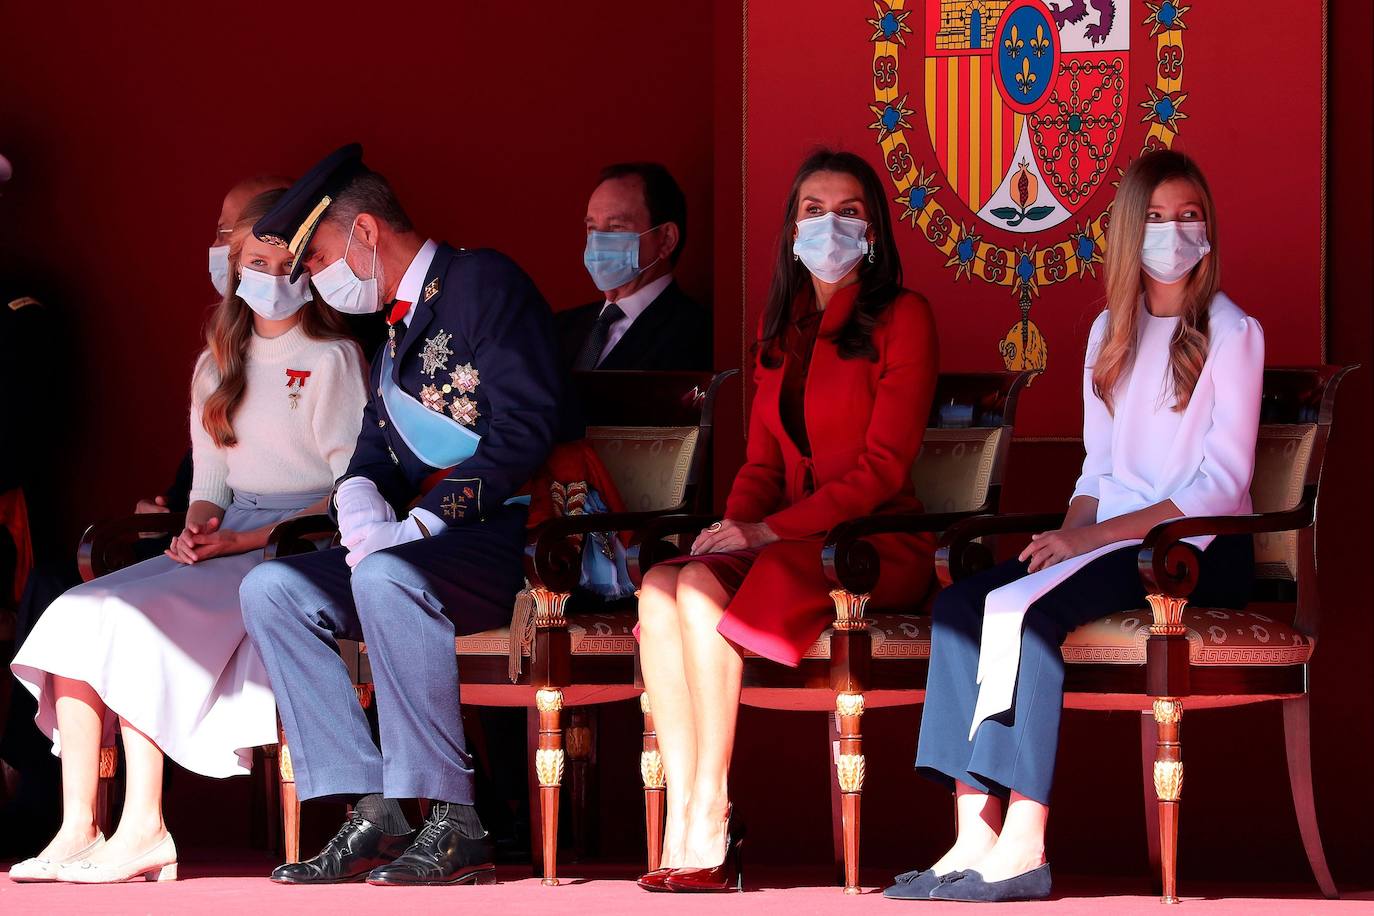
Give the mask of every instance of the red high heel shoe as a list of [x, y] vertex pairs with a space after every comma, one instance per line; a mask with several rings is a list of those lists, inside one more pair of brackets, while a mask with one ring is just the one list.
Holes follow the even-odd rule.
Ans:
[[669, 890], [666, 884], [666, 878], [675, 870], [670, 867], [660, 867], [644, 874], [637, 881], [638, 886], [648, 891], [655, 892], [665, 892]]
[[713, 867], [674, 869], [663, 880], [665, 887], [672, 892], [683, 893], [713, 893], [743, 890], [742, 861], [743, 825], [736, 822], [733, 806], [728, 809], [726, 820], [726, 854], [721, 864]]

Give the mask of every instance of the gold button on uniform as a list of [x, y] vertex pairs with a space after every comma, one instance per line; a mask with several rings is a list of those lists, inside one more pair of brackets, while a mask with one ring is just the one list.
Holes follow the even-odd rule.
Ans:
[[386, 428], [386, 421], [383, 419], [378, 419], [378, 428]]

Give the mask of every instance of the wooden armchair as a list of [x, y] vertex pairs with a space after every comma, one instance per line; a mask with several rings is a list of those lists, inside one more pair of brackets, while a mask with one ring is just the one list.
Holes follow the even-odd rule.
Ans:
[[[632, 531], [665, 514], [702, 510], [710, 504], [710, 450], [715, 400], [722, 384], [738, 372], [577, 372], [573, 380], [588, 427], [585, 435], [613, 477], [627, 510], [623, 513], [566, 516], [549, 520], [530, 531], [525, 556], [527, 587], [517, 599], [517, 618], [511, 625], [455, 639], [464, 706], [530, 707], [531, 816], [540, 841], [534, 855], [545, 885], [557, 885], [557, 846], [560, 793], [565, 769], [585, 781], [595, 740], [588, 718], [579, 710], [572, 711], [572, 728], [563, 728], [563, 709], [635, 698], [640, 693], [634, 678], [634, 617], [591, 600], [588, 612], [567, 614], [569, 600], [578, 589], [582, 541], [593, 532]], [[272, 533], [273, 549], [280, 556], [312, 549], [300, 539], [325, 533], [329, 529], [318, 519], [287, 522]], [[360, 646], [357, 686], [361, 703], [371, 703], [372, 685], [365, 644]], [[282, 742], [283, 805], [294, 801], [289, 750]], [[287, 836], [288, 851], [298, 847], [295, 837]]]
[[[789, 668], [747, 653], [744, 663], [742, 703], [763, 708], [831, 712], [832, 809], [837, 870], [842, 872], [846, 894], [858, 893], [860, 803], [865, 770], [860, 721], [866, 707], [914, 704], [924, 684], [929, 632], [921, 617], [929, 596], [913, 596], [911, 606], [868, 610], [869, 595], [878, 578], [878, 555], [865, 538], [878, 534], [940, 532], [961, 519], [997, 510], [1018, 398], [1031, 373], [944, 373], [940, 377], [921, 452], [910, 473], [924, 513], [875, 515], [847, 521], [829, 532], [822, 556], [836, 610], [835, 623], [805, 653], [799, 668]], [[642, 763], [649, 834], [649, 869], [660, 864], [664, 783], [647, 694], [641, 698], [645, 721]], [[708, 515], [671, 517], [649, 525], [631, 551], [636, 574], [642, 576], [655, 562], [679, 553], [669, 536], [695, 533], [716, 519]]]
[[[1183, 708], [1206, 709], [1273, 701], [1282, 703], [1290, 786], [1309, 865], [1324, 896], [1338, 895], [1324, 856], [1315, 812], [1310, 755], [1308, 665], [1317, 640], [1320, 608], [1316, 576], [1316, 505], [1338, 384], [1351, 367], [1321, 367], [1267, 370], [1252, 492], [1254, 514], [1234, 517], [1194, 517], [1165, 522], [1149, 532], [1139, 552], [1139, 568], [1150, 608], [1114, 614], [1074, 630], [1064, 644], [1066, 708], [1095, 710], [1128, 709], [1141, 710], [1143, 783], [1152, 864], [1161, 877], [1163, 903], [1177, 903], [1178, 814], [1183, 775], [1179, 729]], [[1189, 596], [1197, 580], [1199, 552], [1182, 540], [1190, 535], [1250, 533], [1255, 537], [1257, 597], [1243, 612], [1189, 606]], [[937, 559], [937, 569], [946, 584], [992, 564], [992, 553], [975, 539], [1058, 527], [1063, 514], [974, 517], [947, 530]]]

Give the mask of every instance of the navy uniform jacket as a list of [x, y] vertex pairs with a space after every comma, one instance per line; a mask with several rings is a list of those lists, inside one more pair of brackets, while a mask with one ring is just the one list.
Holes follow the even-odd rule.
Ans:
[[[419, 399], [428, 390], [428, 406], [446, 411], [482, 437], [474, 453], [455, 468], [416, 504], [424, 483], [437, 470], [414, 456], [396, 430], [379, 394], [384, 350], [379, 350], [372, 364], [368, 400], [355, 452], [344, 478], [362, 475], [373, 481], [400, 519], [412, 504], [436, 514], [450, 525], [476, 521], [514, 497], [546, 459], [555, 443], [582, 435], [566, 417], [562, 371], [559, 367], [550, 308], [527, 275], [510, 258], [492, 250], [458, 250], [440, 243], [431, 264], [419, 299], [404, 318], [408, 329], [398, 338], [392, 377], [405, 392]], [[470, 365], [473, 371], [465, 376], [469, 392], [450, 384], [451, 392], [440, 390], [453, 373]], [[432, 373], [425, 371], [425, 351], [430, 353]], [[453, 405], [463, 397], [475, 404]]]

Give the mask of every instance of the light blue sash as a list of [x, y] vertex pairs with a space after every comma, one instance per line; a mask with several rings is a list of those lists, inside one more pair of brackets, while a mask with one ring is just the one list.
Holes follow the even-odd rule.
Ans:
[[[392, 376], [392, 360], [388, 347], [384, 346], [380, 385], [383, 401], [395, 429], [412, 453], [427, 465], [441, 470], [453, 468], [473, 455], [481, 440], [480, 436], [452, 418], [428, 408], [397, 385]], [[530, 505], [530, 496], [514, 496], [505, 501], [507, 505]]]
[[423, 462], [437, 469], [452, 468], [473, 455], [481, 439], [479, 435], [445, 414], [429, 409], [398, 386], [392, 377], [392, 360], [388, 348], [383, 346], [383, 362], [381, 368], [381, 383], [382, 399], [397, 432], [410, 450]]

